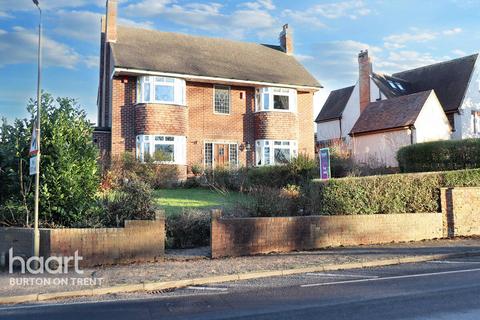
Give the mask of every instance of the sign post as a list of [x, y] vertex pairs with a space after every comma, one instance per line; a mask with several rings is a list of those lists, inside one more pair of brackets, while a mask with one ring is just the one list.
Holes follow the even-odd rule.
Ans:
[[320, 179], [325, 180], [330, 179], [331, 177], [330, 155], [330, 151], [329, 148], [323, 148], [319, 150], [320, 170]]

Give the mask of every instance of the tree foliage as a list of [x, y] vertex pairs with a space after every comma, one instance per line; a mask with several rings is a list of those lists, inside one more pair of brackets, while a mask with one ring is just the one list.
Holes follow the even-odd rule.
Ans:
[[[86, 113], [80, 108], [75, 100], [70, 98], [55, 98], [46, 92], [42, 96], [41, 125], [40, 202], [40, 223], [45, 226], [72, 226], [78, 224], [94, 211], [96, 203], [96, 194], [99, 185], [98, 158], [98, 151], [92, 140], [92, 126], [86, 117]], [[36, 102], [30, 99], [27, 108], [30, 114], [30, 119], [15, 120], [11, 126], [4, 120], [1, 128], [0, 139], [0, 224], [7, 225], [26, 225], [31, 223], [31, 218], [27, 218], [33, 211], [33, 176], [28, 175], [30, 138], [35, 117]]]

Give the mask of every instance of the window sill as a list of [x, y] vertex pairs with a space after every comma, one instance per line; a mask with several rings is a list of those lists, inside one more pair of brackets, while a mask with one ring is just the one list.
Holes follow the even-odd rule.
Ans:
[[168, 106], [181, 107], [187, 107], [187, 105], [171, 103], [152, 102], [140, 102], [135, 104], [135, 108], [136, 106], [151, 105]]
[[296, 111], [286, 110], [258, 110], [253, 113], [270, 112], [286, 113], [297, 114], [297, 112]]

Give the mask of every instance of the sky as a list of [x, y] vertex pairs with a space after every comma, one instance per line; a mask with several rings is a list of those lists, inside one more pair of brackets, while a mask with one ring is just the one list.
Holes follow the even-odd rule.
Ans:
[[[373, 61], [374, 72], [390, 73], [451, 59], [478, 52], [480, 47], [480, 0], [355, 0], [335, 1], [247, 0], [243, 1], [125, 0], [119, 0], [119, 24], [159, 30], [225, 38], [260, 43], [277, 44], [279, 33], [283, 24], [288, 23], [293, 32], [295, 55], [325, 88], [321, 90], [315, 107], [317, 113], [329, 91], [354, 84], [357, 76], [357, 55], [360, 50], [368, 49]], [[44, 47], [43, 89], [57, 96], [75, 98], [86, 111], [90, 120], [96, 122], [96, 105], [98, 81], [100, 18], [105, 11], [105, 0], [38, 0], [43, 9]], [[38, 11], [31, 0], [0, 0], [0, 117], [5, 117], [10, 121], [17, 117], [26, 117], [26, 102], [36, 94]]]

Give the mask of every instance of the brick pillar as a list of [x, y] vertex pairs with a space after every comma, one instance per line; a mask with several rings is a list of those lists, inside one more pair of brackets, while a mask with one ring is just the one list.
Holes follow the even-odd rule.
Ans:
[[440, 188], [441, 202], [441, 211], [443, 215], [443, 237], [455, 237], [454, 209], [453, 200], [453, 188]]
[[217, 235], [221, 234], [221, 229], [220, 231], [221, 226], [218, 220], [221, 218], [222, 214], [222, 210], [220, 209], [212, 209], [211, 212], [211, 238], [210, 242], [211, 250], [211, 257], [214, 258], [221, 256], [223, 256], [222, 239]]

